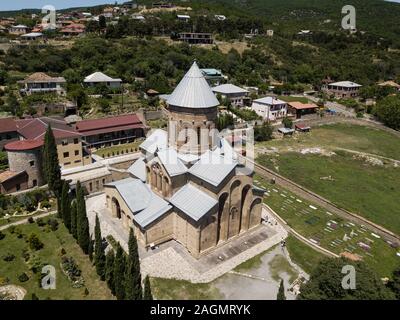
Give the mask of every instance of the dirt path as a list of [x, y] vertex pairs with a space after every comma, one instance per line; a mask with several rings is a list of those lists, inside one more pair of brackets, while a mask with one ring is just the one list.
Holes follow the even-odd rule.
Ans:
[[[0, 231], [4, 230], [12, 226], [15, 226], [28, 223], [28, 219], [31, 217], [27, 217], [29, 218], [24, 219], [14, 222], [8, 224], [3, 226], [0, 226]], [[40, 218], [46, 217], [57, 213], [56, 209], [55, 211], [46, 212], [32, 217], [35, 221]]]

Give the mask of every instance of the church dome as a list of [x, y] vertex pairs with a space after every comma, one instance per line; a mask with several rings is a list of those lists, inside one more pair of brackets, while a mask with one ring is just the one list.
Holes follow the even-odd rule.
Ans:
[[183, 78], [170, 96], [167, 102], [169, 105], [178, 107], [199, 109], [204, 108], [210, 108], [218, 106], [220, 104], [214, 93], [212, 91], [203, 74], [195, 61], [192, 66]]

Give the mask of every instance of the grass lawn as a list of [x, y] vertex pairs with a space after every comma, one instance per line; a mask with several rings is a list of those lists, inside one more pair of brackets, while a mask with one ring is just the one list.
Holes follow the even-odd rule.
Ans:
[[280, 275], [283, 271], [284, 272], [288, 274], [290, 278], [289, 282], [291, 283], [296, 280], [298, 276], [298, 272], [291, 266], [289, 262], [284, 256], [280, 255], [276, 255], [269, 263], [270, 270], [272, 278], [276, 281], [280, 281]]
[[[39, 212], [32, 215], [25, 216], [21, 216], [15, 217], [13, 216], [6, 218], [1, 217], [0, 220], [0, 227], [11, 223], [18, 222], [18, 221], [27, 219], [31, 217], [35, 218], [37, 216], [41, 214], [43, 214], [43, 212]], [[53, 209], [49, 210], [51, 211], [55, 210]]]
[[277, 245], [275, 245], [267, 250], [242, 263], [233, 269], [234, 271], [241, 272], [247, 271], [251, 269], [260, 267], [262, 263], [262, 257], [269, 252], [275, 249]]
[[151, 278], [151, 283], [152, 291], [155, 297], [159, 300], [212, 300], [221, 299], [220, 294], [218, 290], [213, 286], [213, 282], [204, 284], [194, 284], [187, 281], [170, 279], [156, 278]]
[[118, 145], [110, 147], [102, 148], [95, 151], [94, 153], [104, 158], [112, 157], [114, 156], [132, 153], [138, 152], [138, 148], [139, 146], [143, 141], [136, 141], [136, 142]]
[[[392, 165], [376, 166], [368, 164], [363, 160], [353, 159], [353, 155], [342, 151], [336, 151], [336, 155], [330, 157], [321, 155], [305, 155], [294, 152], [283, 153], [278, 156], [269, 156], [263, 155], [257, 158], [259, 163], [276, 171], [283, 175], [328, 199], [340, 206], [360, 215], [395, 232], [400, 234], [400, 221], [399, 217], [400, 207], [399, 195], [400, 185], [400, 168], [396, 168]], [[333, 179], [325, 179], [329, 176]]]
[[[32, 293], [34, 293], [41, 299], [66, 299], [70, 300], [89, 299], [114, 299], [107, 287], [105, 282], [100, 281], [92, 264], [87, 256], [83, 254], [76, 242], [59, 220], [59, 228], [55, 231], [51, 231], [48, 226], [40, 227], [35, 223], [18, 226], [17, 228], [23, 234], [23, 238], [18, 238], [16, 233], [10, 233], [10, 228], [2, 232], [7, 236], [0, 241], [0, 279], [9, 278], [10, 284], [14, 284], [25, 288], [28, 292], [24, 299], [31, 299]], [[85, 285], [90, 293], [86, 297], [84, 293], [85, 288], [73, 288], [71, 283], [61, 269], [60, 265], [62, 248], [64, 248], [68, 257], [73, 257], [78, 266], [82, 271], [82, 275], [85, 281]], [[31, 270], [30, 265], [34, 258], [39, 259], [42, 264], [55, 266], [56, 272], [56, 290], [45, 290], [39, 287], [39, 274], [34, 274]], [[31, 233], [35, 233], [44, 244], [43, 249], [36, 251], [32, 251], [25, 240]], [[24, 272], [30, 277], [28, 281], [21, 283], [17, 277]], [[8, 262], [4, 261], [3, 257], [9, 253], [15, 254], [15, 260]], [[31, 258], [26, 263], [21, 253], [27, 248]]]
[[[398, 266], [400, 259], [396, 254], [396, 250], [382, 239], [374, 236], [371, 231], [360, 225], [356, 225], [333, 214], [320, 207], [301, 199], [288, 191], [275, 185], [270, 184], [258, 176], [256, 178], [256, 184], [263, 187], [268, 191], [264, 201], [291, 226], [295, 230], [315, 243], [337, 254], [346, 251], [358, 255], [378, 273], [381, 277], [391, 276], [392, 271]], [[293, 259], [302, 266], [306, 266], [304, 270], [309, 271], [319, 258], [314, 257], [310, 250], [304, 251], [289, 239], [288, 248], [289, 252], [294, 247], [294, 254]], [[304, 261], [308, 261], [308, 257], [311, 257], [309, 267]], [[368, 245], [369, 249], [362, 248], [363, 245]]]
[[289, 148], [321, 147], [333, 150], [337, 148], [343, 148], [377, 155], [400, 160], [400, 138], [397, 136], [385, 131], [370, 127], [350, 124], [332, 124], [318, 127], [313, 127], [311, 133], [297, 135], [297, 137], [273, 140], [267, 142], [257, 143], [255, 147], [275, 147], [281, 150]]
[[300, 97], [284, 96], [277, 96], [277, 98], [286, 102], [293, 102], [297, 101], [303, 103], [307, 103], [310, 101], [305, 97]]
[[323, 258], [327, 257], [320, 253], [309, 246], [308, 246], [293, 236], [289, 235], [289, 236], [286, 240], [286, 247], [288, 251], [293, 262], [300, 266], [304, 271], [310, 274], [311, 272]]

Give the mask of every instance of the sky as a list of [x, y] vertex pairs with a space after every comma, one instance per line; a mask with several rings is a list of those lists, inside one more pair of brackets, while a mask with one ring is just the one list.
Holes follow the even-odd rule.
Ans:
[[[60, 9], [74, 7], [91, 6], [100, 4], [111, 3], [115, 3], [115, 0], [0, 0], [0, 11], [15, 10], [30, 8], [41, 8], [46, 5], [53, 5], [56, 9]], [[121, 3], [126, 1], [117, 1]]]

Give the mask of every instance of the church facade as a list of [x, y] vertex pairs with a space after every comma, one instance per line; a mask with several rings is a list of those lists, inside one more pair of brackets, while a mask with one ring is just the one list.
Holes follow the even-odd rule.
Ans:
[[167, 100], [167, 108], [169, 115], [168, 131], [156, 130], [140, 145], [142, 155], [128, 170], [132, 177], [126, 179], [110, 183], [105, 186], [108, 211], [127, 228], [134, 227], [135, 234], [142, 245], [148, 247], [172, 240], [180, 242], [195, 258], [261, 224], [261, 209], [264, 190], [254, 187], [252, 173], [245, 170], [229, 143], [218, 135], [215, 129], [219, 103], [199, 68], [195, 62]]

